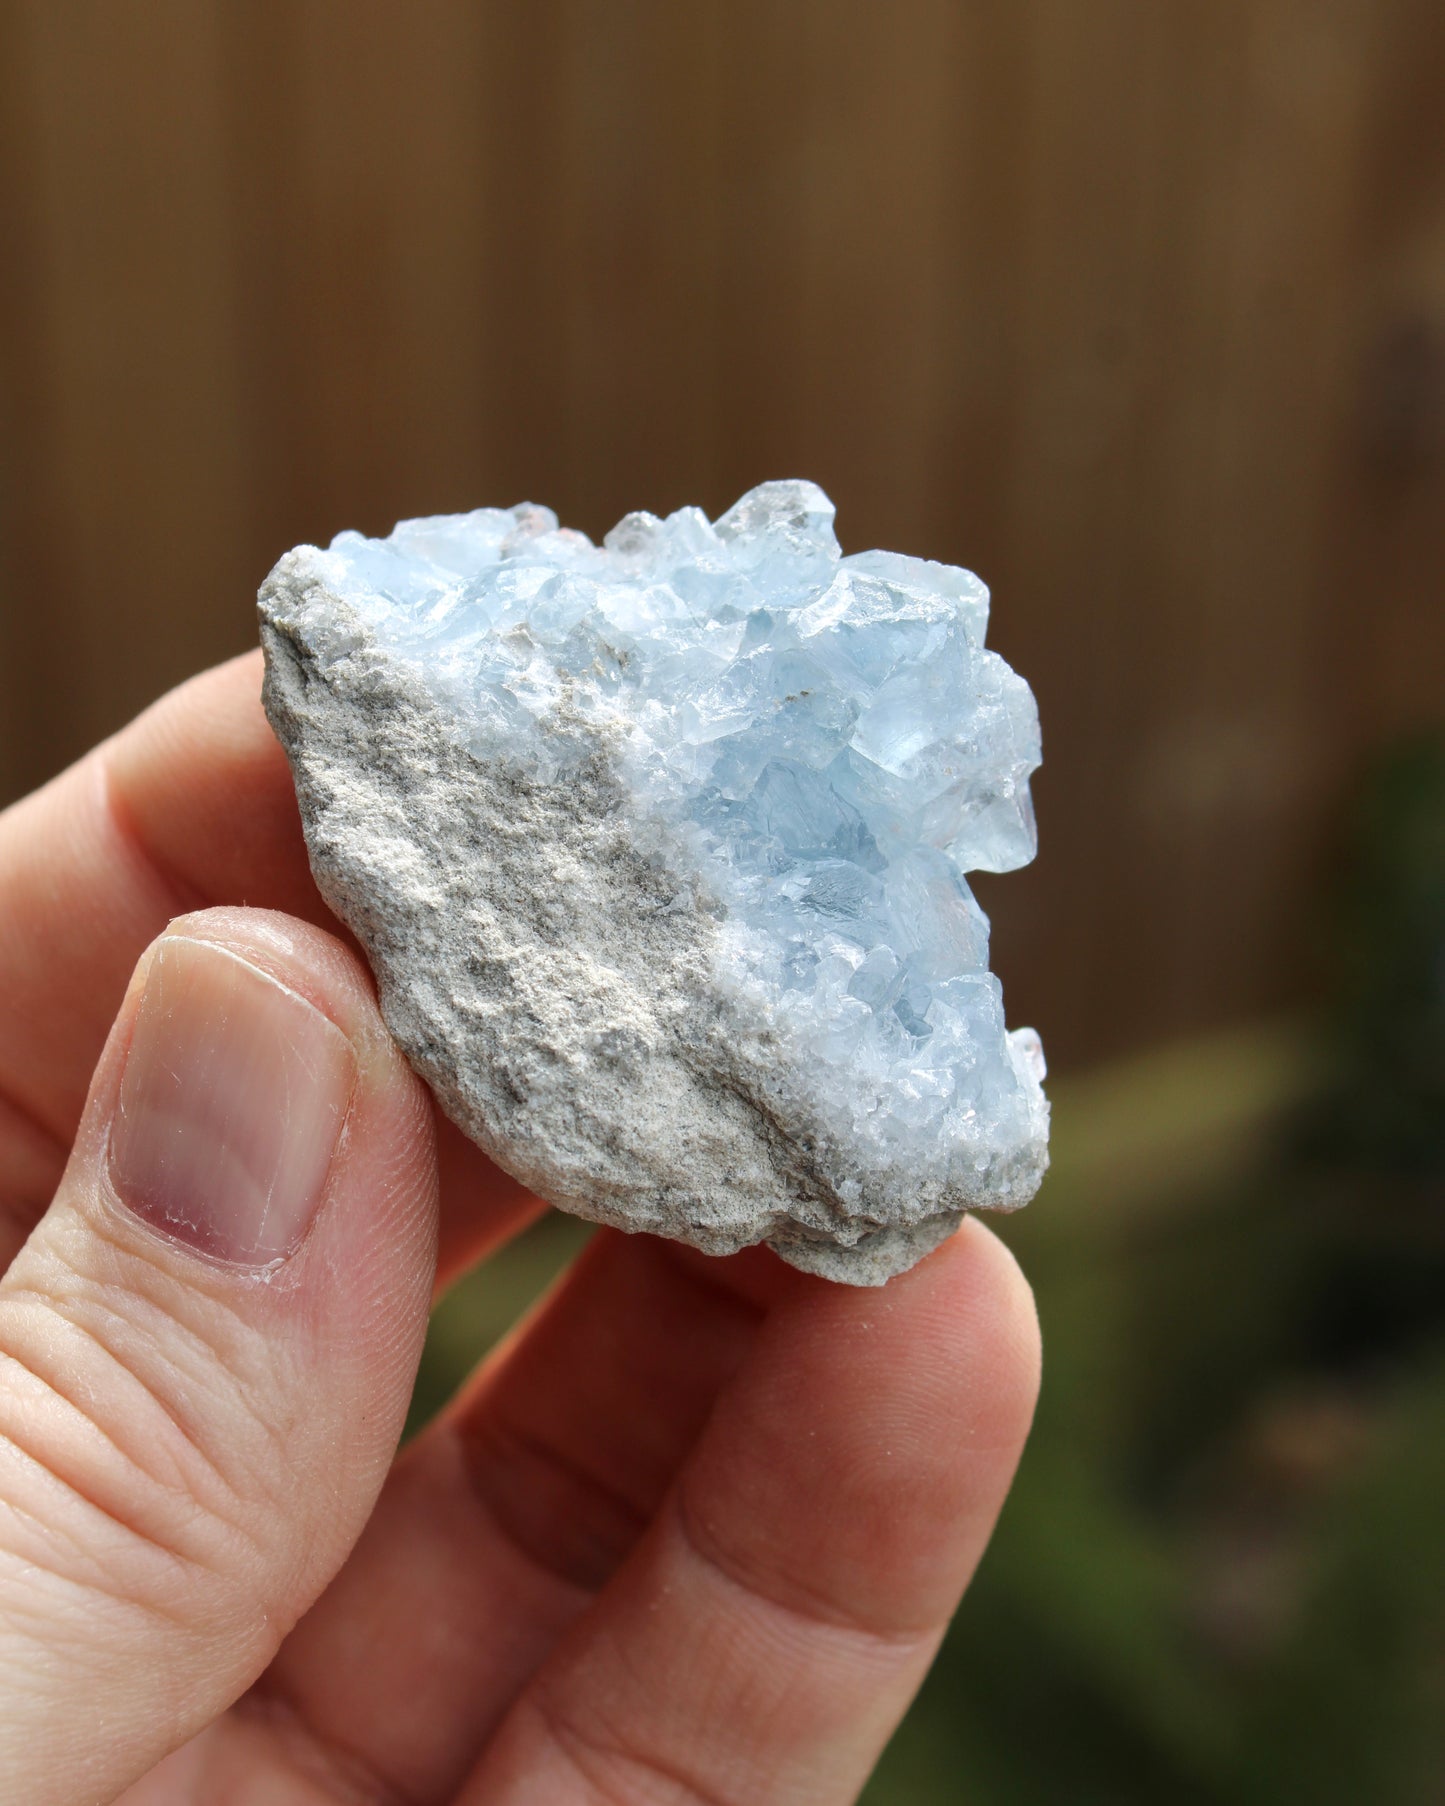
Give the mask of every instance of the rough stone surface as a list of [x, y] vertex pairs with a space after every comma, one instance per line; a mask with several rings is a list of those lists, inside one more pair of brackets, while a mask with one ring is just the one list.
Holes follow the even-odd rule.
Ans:
[[1031, 1030], [1005, 1031], [998, 982], [987, 972], [987, 927], [962, 873], [1022, 865], [1034, 852], [1027, 777], [1039, 761], [1037, 723], [1028, 689], [983, 643], [988, 592], [967, 572], [889, 553], [840, 556], [827, 497], [810, 483], [771, 483], [751, 492], [715, 523], [691, 508], [666, 519], [629, 515], [599, 548], [534, 506], [403, 523], [385, 542], [350, 534], [285, 555], [260, 592], [268, 714], [290, 757], [314, 871], [324, 896], [368, 951], [391, 1030], [453, 1119], [501, 1165], [550, 1202], [594, 1220], [669, 1235], [719, 1254], [765, 1239], [794, 1265], [854, 1284], [879, 1284], [935, 1247], [969, 1209], [1027, 1203], [1048, 1161], [1042, 1054]]

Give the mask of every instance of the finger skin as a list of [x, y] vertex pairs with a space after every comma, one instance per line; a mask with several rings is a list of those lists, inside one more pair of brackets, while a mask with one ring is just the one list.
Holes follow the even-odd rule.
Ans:
[[[604, 1234], [441, 1419], [404, 1455], [346, 1569], [293, 1634], [242, 1709], [186, 1753], [185, 1783], [198, 1798], [243, 1781], [277, 1805], [342, 1798], [451, 1802], [475, 1763], [481, 1799], [634, 1799], [850, 1799], [919, 1681], [990, 1525], [1026, 1425], [1036, 1379], [1037, 1341], [1029, 1294], [1005, 1250], [976, 1225], [914, 1274], [876, 1294], [847, 1291], [795, 1272], [761, 1249], [720, 1261], [650, 1238]], [[160, 1778], [135, 1806], [170, 1806]], [[677, 1708], [670, 1730], [655, 1723], [659, 1701]], [[642, 1538], [636, 1560], [607, 1585]]]
[[[260, 1690], [269, 1701], [283, 1701], [329, 1749], [347, 1751], [403, 1800], [450, 1800], [516, 1695], [558, 1638], [585, 1612], [654, 1516], [715, 1403], [753, 1343], [769, 1300], [812, 1284], [762, 1250], [721, 1262], [697, 1257], [657, 1238], [601, 1232], [549, 1298], [493, 1358], [449, 1410], [405, 1452], [346, 1570], [286, 1644]], [[403, 1694], [410, 1701], [404, 1716], [392, 1708]]]
[[157, 952], [143, 961], [101, 1059], [58, 1197], [0, 1284], [0, 1669], [8, 1705], [0, 1723], [0, 1797], [45, 1806], [108, 1799], [227, 1707], [263, 1670], [285, 1633], [334, 1575], [368, 1517], [395, 1450], [424, 1334], [435, 1252], [436, 1178], [429, 1103], [383, 1028], [364, 970], [341, 944], [310, 926], [259, 911], [211, 911], [173, 923], [162, 946], [184, 938], [302, 999], [342, 1031], [356, 1072], [314, 1223], [293, 1254], [265, 1268], [213, 1260], [150, 1228], [120, 1202], [108, 1151], [143, 982]]
[[259, 707], [259, 657], [254, 655], [193, 679], [50, 784], [0, 816], [0, 1087], [60, 1144], [68, 1149], [99, 1053], [139, 955], [174, 915], [213, 903], [247, 903], [319, 922], [323, 913], [309, 876], [286, 764]]
[[918, 1686], [1001, 1509], [1031, 1418], [1038, 1380], [1038, 1335], [1029, 1292], [1004, 1246], [974, 1221], [917, 1268], [873, 1294], [815, 1283], [770, 1315], [658, 1519], [614, 1580], [528, 1684], [459, 1797], [463, 1806], [696, 1800], [754, 1806], [838, 1806], [854, 1799]]
[[[245, 905], [279, 911], [347, 937], [323, 904], [311, 878], [288, 766], [260, 707], [261, 659], [258, 651], [200, 675], [167, 696], [94, 753], [0, 817], [0, 1272], [54, 1194], [91, 1076], [137, 959], [178, 913], [213, 905]], [[444, 1201], [442, 1277], [448, 1277], [533, 1217], [541, 1206], [442, 1118], [438, 1132]]]

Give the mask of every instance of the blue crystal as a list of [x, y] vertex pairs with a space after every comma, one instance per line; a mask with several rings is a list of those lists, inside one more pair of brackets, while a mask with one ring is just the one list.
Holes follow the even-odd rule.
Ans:
[[[1029, 687], [985, 644], [989, 592], [970, 572], [886, 551], [841, 556], [828, 497], [810, 482], [777, 482], [754, 488], [714, 523], [697, 509], [625, 516], [599, 546], [534, 505], [404, 522], [385, 541], [342, 533], [323, 557], [327, 585], [348, 600], [383, 651], [418, 672], [458, 740], [479, 757], [519, 760], [553, 783], [605, 733], [638, 821], [655, 834], [719, 924], [718, 983], [776, 1022], [793, 1060], [807, 1062], [829, 1131], [891, 1148], [913, 1146], [946, 1164], [1028, 1172], [1036, 1184], [1046, 1127], [1037, 1036], [1006, 1031], [998, 983], [988, 972], [988, 925], [965, 880], [971, 870], [1008, 871], [1028, 862], [1036, 848], [1028, 779], [1041, 760], [1037, 714]], [[567, 720], [586, 723], [593, 740], [566, 732]]]

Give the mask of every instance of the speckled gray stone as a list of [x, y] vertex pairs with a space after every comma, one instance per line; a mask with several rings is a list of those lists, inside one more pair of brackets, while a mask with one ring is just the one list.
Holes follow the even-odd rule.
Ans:
[[304, 546], [284, 557], [260, 593], [266, 710], [291, 762], [314, 874], [325, 898], [366, 949], [391, 1031], [450, 1117], [500, 1165], [549, 1202], [596, 1221], [671, 1236], [718, 1255], [764, 1240], [793, 1265], [851, 1284], [878, 1285], [934, 1248], [972, 1207], [1013, 1208], [1033, 1195], [1045, 1164], [1042, 1093], [1016, 1053], [1032, 1133], [967, 1160], [911, 1162], [851, 1138], [824, 1107], [780, 1020], [717, 979], [729, 914], [680, 840], [641, 805], [626, 769], [627, 729], [563, 681], [547, 706], [548, 767], [496, 747], [478, 757], [412, 664], [394, 654], [340, 587], [331, 555]]

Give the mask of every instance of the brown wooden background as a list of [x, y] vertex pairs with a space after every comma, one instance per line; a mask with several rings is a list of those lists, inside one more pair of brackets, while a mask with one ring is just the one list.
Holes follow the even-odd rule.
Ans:
[[285, 546], [410, 514], [533, 497], [595, 533], [630, 506], [722, 505], [766, 475], [809, 474], [834, 493], [845, 544], [892, 546], [975, 565], [995, 586], [995, 642], [1036, 685], [1046, 731], [1038, 866], [986, 886], [1011, 1005], [1067, 1063], [1272, 1006], [1304, 981], [1302, 918], [1342, 792], [1366, 747], [1442, 710], [1445, 671], [1445, 11], [1436, 0], [953, 0], [0, 0], [0, 800], [41, 779], [178, 677], [250, 642], [253, 589]]

